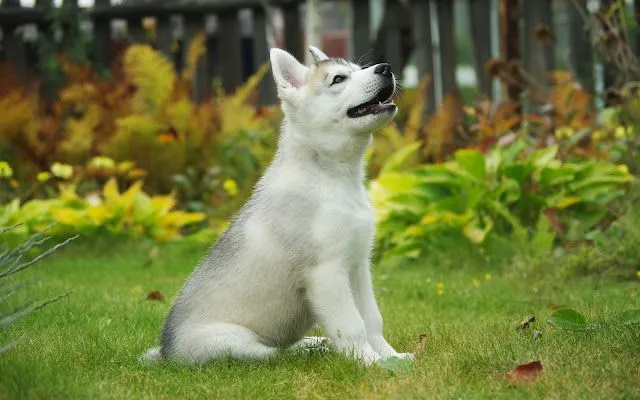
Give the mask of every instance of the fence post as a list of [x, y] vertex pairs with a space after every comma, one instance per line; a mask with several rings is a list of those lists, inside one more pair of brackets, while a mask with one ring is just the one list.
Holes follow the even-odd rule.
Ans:
[[126, 20], [127, 24], [127, 31], [130, 43], [143, 44], [147, 42], [147, 38], [143, 23], [144, 18], [130, 18]]
[[635, 51], [636, 55], [640, 55], [640, 0], [634, 0], [634, 15], [636, 23], [635, 38]]
[[[5, 54], [5, 59], [13, 66], [14, 71], [21, 80], [23, 84], [26, 84], [27, 67], [25, 46], [22, 35], [22, 31], [20, 30], [18, 25], [12, 24], [5, 24], [3, 27], [3, 42]], [[19, 0], [4, 0], [0, 6], [0, 7], [11, 8], [20, 8], [21, 6]]]
[[[591, 37], [591, 32], [587, 27], [587, 23], [580, 12], [573, 3], [568, 4], [569, 10], [570, 38], [571, 66], [574, 70], [577, 78], [586, 90], [593, 94], [595, 91], [592, 48]], [[587, 12], [587, 0], [576, 0], [581, 9]], [[636, 31], [640, 32], [640, 29]]]
[[172, 29], [171, 18], [169, 15], [162, 15], [156, 18], [156, 45], [155, 47], [169, 59], [173, 61], [174, 57], [172, 51], [173, 33]]
[[[111, 22], [108, 18], [102, 17], [94, 17], [93, 24], [93, 56], [95, 64], [99, 69], [107, 69], [110, 67], [111, 55]], [[110, 0], [95, 0], [95, 6], [102, 7], [110, 7]]]
[[303, 48], [303, 35], [301, 25], [299, 7], [299, 3], [296, 2], [284, 5], [282, 8], [284, 20], [284, 41], [285, 49], [288, 51], [301, 62], [305, 59], [304, 54], [305, 50]]
[[240, 23], [237, 10], [225, 11], [218, 14], [219, 22], [219, 56], [220, 68], [222, 81], [225, 91], [230, 92], [234, 90], [243, 81], [243, 61]]
[[[183, 38], [181, 47], [182, 55], [182, 68], [186, 69], [188, 61], [188, 54], [191, 42], [196, 36], [205, 26], [204, 22], [205, 16], [201, 14], [185, 14], [183, 17]], [[198, 103], [211, 93], [211, 80], [207, 78], [207, 72], [205, 69], [205, 58], [203, 54], [197, 61], [195, 71], [192, 80], [192, 99]]]
[[454, 24], [453, 1], [449, 0], [436, 0], [439, 40], [439, 46], [442, 81], [443, 95], [450, 94], [459, 95], [456, 79], [455, 39], [454, 34]]
[[384, 49], [383, 51], [384, 57], [383, 61], [389, 63], [393, 71], [397, 74], [401, 74], [404, 66], [402, 49], [401, 24], [401, 18], [402, 6], [398, 0], [387, 0], [385, 12], [385, 16], [381, 31]]
[[[74, 24], [67, 21], [63, 21], [62, 28], [62, 35], [63, 41], [66, 41], [70, 35], [78, 35], [82, 33], [79, 30], [79, 26], [73, 26]], [[68, 13], [74, 16], [73, 18], [77, 18], [80, 11], [78, 4], [78, 0], [63, 0], [62, 7], [65, 8]], [[78, 28], [77, 31], [72, 28]], [[51, 5], [51, 2], [48, 3]], [[40, 2], [43, 3], [43, 1]]]
[[[267, 40], [266, 12], [264, 7], [257, 7], [252, 10], [253, 14], [253, 51], [256, 69], [256, 70], [269, 60], [269, 48]], [[258, 104], [262, 105], [266, 105], [275, 103], [275, 88], [271, 77], [268, 73], [260, 84], [258, 96]]]
[[352, 43], [351, 47], [352, 51], [352, 57], [357, 60], [361, 59], [364, 63], [371, 61], [367, 60], [367, 56], [373, 58], [374, 55], [369, 53], [372, 51], [370, 15], [369, 0], [351, 0], [352, 36]]
[[[504, 60], [509, 63], [518, 62], [521, 54], [520, 49], [519, 19], [518, 0], [500, 0], [500, 25], [501, 49]], [[504, 88], [507, 98], [514, 101], [519, 101], [521, 90], [520, 86], [515, 83], [512, 82], [504, 84]]]
[[491, 29], [488, 28], [491, 26], [491, 0], [468, 0], [470, 13], [471, 41], [473, 47], [476, 75], [478, 83], [478, 91], [489, 98], [493, 98], [491, 77], [485, 72], [485, 67], [491, 56]]
[[430, 80], [427, 91], [425, 94], [425, 100], [424, 115], [431, 115], [435, 109], [436, 103], [434, 78], [433, 42], [431, 32], [431, 14], [430, 12], [431, 0], [412, 0], [413, 29], [415, 45], [414, 49], [415, 53], [416, 66], [418, 70], [419, 78], [428, 75]]
[[[608, 106], [613, 102], [612, 94], [614, 93], [608, 90], [615, 87], [617, 82], [616, 75], [618, 72], [613, 63], [609, 62], [603, 61], [602, 68], [603, 66], [604, 78], [605, 101]], [[610, 9], [616, 5], [617, 0], [600, 0], [600, 8], [606, 15]], [[620, 22], [616, 13], [612, 13], [611, 22], [614, 26], [614, 29], [619, 27]]]
[[554, 68], [554, 37], [551, 4], [551, 0], [538, 0], [534, 2], [523, 1], [522, 6], [522, 11], [526, 52], [523, 55], [525, 68], [533, 77], [536, 83], [542, 87], [547, 87], [548, 83], [548, 72]]
[[[42, 80], [42, 87], [40, 88], [40, 92], [47, 108], [55, 101], [57, 93], [58, 86], [56, 82], [52, 80], [50, 76], [47, 75], [45, 64], [49, 59], [57, 57], [56, 56], [53, 44], [41, 42], [38, 49], [38, 72]], [[40, 36], [51, 37], [53, 32], [50, 22], [47, 20], [37, 23], [38, 36], [38, 40], [40, 40]], [[54, 6], [52, 0], [36, 0], [36, 6], [41, 8], [44, 14]]]

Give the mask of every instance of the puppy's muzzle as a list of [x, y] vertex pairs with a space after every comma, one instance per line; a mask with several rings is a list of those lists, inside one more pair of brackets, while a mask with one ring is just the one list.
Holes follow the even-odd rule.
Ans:
[[393, 102], [392, 97], [395, 90], [395, 82], [391, 68], [388, 63], [382, 63], [374, 66], [373, 72], [375, 76], [379, 76], [383, 79], [383, 83], [378, 91], [373, 98], [366, 102], [351, 108], [347, 110], [347, 116], [350, 118], [358, 118], [370, 115], [375, 115], [385, 113], [392, 113], [396, 111], [396, 106]]

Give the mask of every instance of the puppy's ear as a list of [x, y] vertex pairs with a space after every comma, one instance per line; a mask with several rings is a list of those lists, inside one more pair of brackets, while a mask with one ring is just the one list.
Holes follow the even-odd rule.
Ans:
[[312, 57], [315, 63], [319, 63], [320, 62], [328, 59], [329, 58], [326, 54], [316, 47], [314, 46], [309, 46], [308, 50]]
[[303, 86], [306, 82], [307, 78], [308, 68], [297, 61], [292, 55], [285, 51], [277, 48], [272, 48], [270, 51], [270, 58], [273, 75], [275, 80], [279, 97], [282, 99], [287, 96], [290, 92]]

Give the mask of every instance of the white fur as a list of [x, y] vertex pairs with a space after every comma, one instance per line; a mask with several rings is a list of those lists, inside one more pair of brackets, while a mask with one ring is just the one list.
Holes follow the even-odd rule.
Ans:
[[[373, 131], [393, 118], [395, 111], [349, 119], [346, 110], [374, 98], [384, 81], [369, 68], [365, 69], [347, 62], [330, 60], [319, 49], [310, 48], [316, 64], [307, 68], [281, 49], [271, 49], [272, 68], [285, 117], [275, 159], [258, 183], [251, 198], [209, 255], [186, 283], [167, 318], [160, 350], [151, 348], [142, 360], [157, 360], [158, 354], [195, 363], [204, 363], [216, 358], [228, 356], [240, 359], [264, 359], [276, 354], [280, 349], [306, 347], [311, 343], [325, 343], [322, 339], [304, 338], [304, 334], [317, 322], [325, 329], [333, 348], [348, 356], [361, 359], [368, 364], [390, 356], [413, 357], [409, 354], [399, 354], [387, 343], [382, 333], [383, 322], [375, 300], [369, 268], [374, 236], [373, 212], [364, 185], [364, 155]], [[348, 78], [339, 84], [331, 84], [335, 74], [343, 74]]]

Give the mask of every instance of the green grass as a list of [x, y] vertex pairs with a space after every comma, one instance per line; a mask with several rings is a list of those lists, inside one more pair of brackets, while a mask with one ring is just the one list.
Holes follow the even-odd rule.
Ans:
[[[385, 335], [398, 351], [414, 351], [418, 355], [411, 371], [394, 376], [379, 366], [366, 368], [332, 354], [286, 355], [264, 363], [247, 363], [225, 360], [200, 368], [168, 364], [144, 367], [137, 364], [137, 355], [154, 345], [165, 313], [178, 289], [206, 249], [203, 245], [187, 243], [162, 246], [153, 264], [148, 265], [151, 244], [140, 242], [118, 243], [84, 243], [78, 241], [25, 276], [32, 280], [28, 297], [44, 298], [73, 289], [72, 295], [19, 322], [0, 336], [0, 344], [24, 335], [21, 344], [0, 358], [0, 399], [70, 399], [275, 398], [403, 399], [548, 398], [640, 398], [640, 328], [615, 323], [616, 316], [625, 309], [640, 308], [639, 282], [580, 278], [560, 280], [554, 270], [523, 273], [522, 267], [488, 271], [468, 266], [455, 270], [428, 263], [375, 269], [376, 288], [385, 323]], [[552, 311], [549, 304], [562, 304], [580, 310], [598, 329], [582, 332], [562, 331], [545, 323]], [[539, 359], [545, 369], [534, 383], [513, 385], [503, 377], [513, 366]], [[541, 340], [532, 340], [532, 331], [519, 331], [514, 327], [530, 313], [538, 318], [532, 329], [542, 332]], [[165, 302], [146, 300], [146, 293], [159, 289], [166, 297]], [[443, 282], [445, 292], [438, 296], [436, 284]], [[426, 343], [419, 344], [419, 335], [426, 334]], [[485, 280], [485, 273], [493, 274], [490, 280]]]

